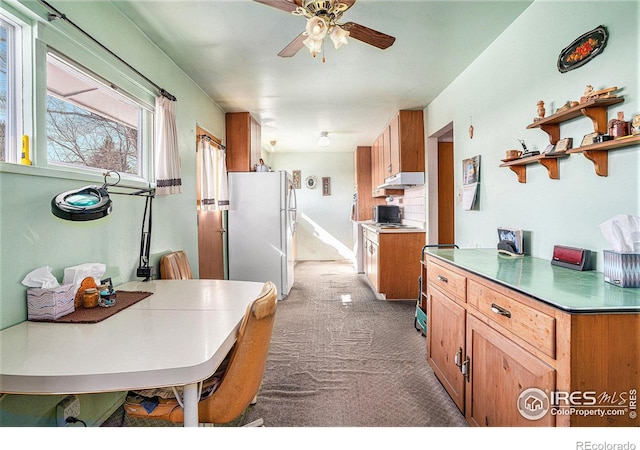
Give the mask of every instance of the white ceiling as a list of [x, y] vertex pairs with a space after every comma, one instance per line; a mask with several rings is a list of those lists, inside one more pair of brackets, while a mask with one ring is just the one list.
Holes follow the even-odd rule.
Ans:
[[[353, 39], [336, 51], [328, 38], [325, 47], [326, 62], [312, 57], [305, 47], [292, 58], [277, 57], [278, 52], [305, 29], [305, 19], [251, 0], [172, 0], [112, 0], [115, 5], [170, 57], [226, 112], [250, 111], [261, 124], [263, 148], [268, 149], [270, 140], [277, 140], [276, 152], [319, 151], [316, 141], [322, 131], [328, 131], [333, 145], [321, 151], [353, 151], [358, 145], [371, 145], [395, 113], [401, 109], [423, 109], [471, 63], [532, 2], [523, 0], [490, 1], [358, 0], [344, 15], [341, 22], [352, 21], [396, 37], [395, 43], [388, 49], [382, 50]], [[171, 93], [173, 86], [161, 86]]]

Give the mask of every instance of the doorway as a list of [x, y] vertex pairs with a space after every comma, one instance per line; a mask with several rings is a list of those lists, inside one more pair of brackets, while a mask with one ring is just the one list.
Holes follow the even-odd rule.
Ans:
[[[197, 217], [198, 239], [199, 271], [199, 278], [204, 279], [225, 279], [225, 237], [226, 232], [225, 225], [225, 215], [223, 211], [203, 211], [199, 206], [201, 197], [199, 188], [200, 184], [200, 158], [197, 158], [196, 173], [197, 183]], [[206, 136], [216, 142], [221, 142], [217, 138], [200, 127], [196, 127], [196, 148], [198, 148], [198, 143], [202, 135]]]
[[455, 184], [453, 122], [431, 136], [428, 140], [429, 194], [428, 208], [429, 212], [429, 244], [455, 244]]

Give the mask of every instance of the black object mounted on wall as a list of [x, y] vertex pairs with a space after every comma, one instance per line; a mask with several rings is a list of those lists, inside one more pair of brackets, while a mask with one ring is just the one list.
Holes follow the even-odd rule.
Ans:
[[[105, 217], [112, 213], [112, 201], [109, 194], [141, 196], [146, 198], [142, 224], [139, 265], [136, 275], [146, 281], [153, 277], [155, 273], [154, 268], [149, 266], [149, 260], [151, 237], [152, 213], [152, 201], [155, 196], [155, 187], [140, 188], [120, 184], [121, 178], [117, 172], [108, 171], [104, 175], [104, 182], [102, 186], [91, 185], [57, 194], [51, 201], [51, 211], [55, 216], [64, 220], [75, 221], [90, 221]], [[116, 176], [118, 180], [114, 183], [107, 183], [107, 177]], [[125, 192], [116, 190], [124, 188]], [[109, 193], [109, 188], [113, 189]]]

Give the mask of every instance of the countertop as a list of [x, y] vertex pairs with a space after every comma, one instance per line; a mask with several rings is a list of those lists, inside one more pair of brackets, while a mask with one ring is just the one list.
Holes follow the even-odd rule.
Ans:
[[572, 313], [640, 313], [640, 288], [624, 288], [605, 282], [603, 273], [595, 271], [578, 271], [553, 265], [547, 260], [526, 256], [517, 258], [498, 255], [496, 249], [445, 249], [432, 248], [425, 250], [427, 254], [470, 272], [505, 286], [562, 310]]
[[362, 226], [374, 232], [379, 233], [425, 233], [426, 230], [423, 228], [408, 226], [393, 226], [393, 224], [377, 224], [370, 222], [359, 222]]

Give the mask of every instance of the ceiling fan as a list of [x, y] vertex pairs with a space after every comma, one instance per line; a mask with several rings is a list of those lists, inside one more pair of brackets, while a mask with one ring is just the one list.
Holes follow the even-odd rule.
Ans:
[[282, 57], [292, 57], [301, 49], [306, 46], [314, 57], [321, 52], [324, 39], [328, 34], [336, 49], [347, 42], [348, 36], [381, 49], [386, 49], [394, 43], [395, 37], [377, 31], [354, 22], [338, 23], [344, 12], [353, 6], [357, 0], [254, 0], [254, 1], [297, 15], [307, 18], [306, 29], [277, 54]]

